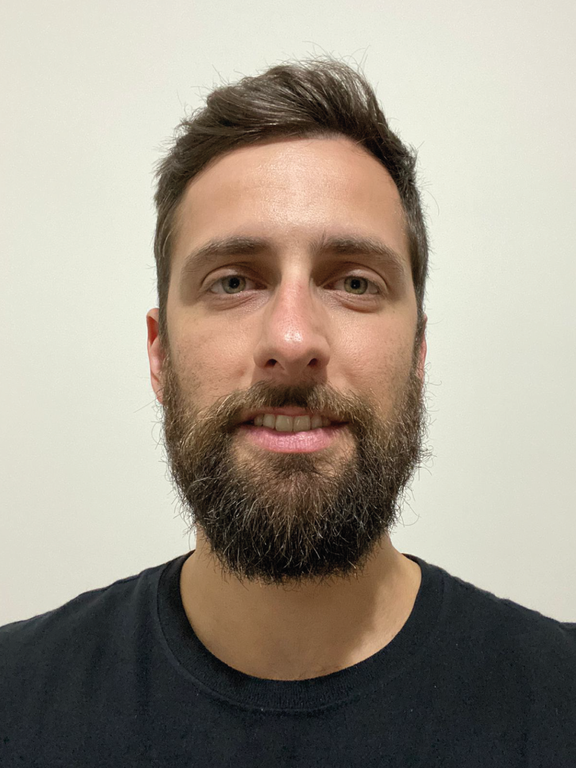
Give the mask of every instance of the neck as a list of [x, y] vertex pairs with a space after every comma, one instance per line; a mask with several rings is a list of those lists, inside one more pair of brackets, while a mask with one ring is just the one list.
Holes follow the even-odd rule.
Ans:
[[254, 677], [278, 680], [308, 679], [332, 673], [361, 662], [387, 645], [401, 629], [410, 615], [421, 581], [420, 567], [396, 550], [387, 535], [380, 543], [363, 571], [348, 579], [337, 579], [321, 584], [303, 584], [292, 587], [269, 586], [243, 581], [224, 573], [199, 530], [196, 549], [183, 566], [180, 585], [183, 606], [193, 630], [208, 650], [229, 666]]

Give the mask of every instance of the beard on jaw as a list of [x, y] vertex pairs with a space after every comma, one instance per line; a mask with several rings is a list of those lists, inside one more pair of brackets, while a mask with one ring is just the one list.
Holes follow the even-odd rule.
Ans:
[[[425, 413], [422, 383], [413, 364], [407, 383], [397, 392], [393, 415], [387, 419], [379, 418], [376, 408], [359, 396], [341, 393], [326, 385], [304, 385], [281, 387], [261, 381], [247, 390], [234, 392], [199, 412], [181, 387], [169, 355], [165, 360], [163, 397], [165, 442], [172, 476], [193, 526], [198, 526], [224, 573], [266, 585], [295, 585], [305, 582], [320, 583], [333, 577], [348, 578], [361, 571], [383, 537], [397, 521], [400, 497], [424, 454]], [[297, 406], [316, 413], [329, 412], [348, 424], [347, 451], [308, 453], [275, 453], [252, 447], [238, 455], [237, 427], [242, 411]]]

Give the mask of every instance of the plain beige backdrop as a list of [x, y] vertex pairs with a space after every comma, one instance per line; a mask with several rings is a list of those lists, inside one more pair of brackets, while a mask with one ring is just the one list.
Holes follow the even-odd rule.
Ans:
[[1, 151], [0, 295], [2, 439], [0, 445], [0, 624], [48, 610], [81, 593], [167, 560], [193, 547], [167, 476], [146, 359], [145, 312], [156, 303], [152, 242], [154, 225], [152, 168], [179, 119], [214, 85], [256, 72], [283, 59], [327, 52], [362, 64], [394, 129], [419, 150], [421, 183], [430, 226], [432, 250], [428, 300], [428, 393], [434, 461], [416, 477], [393, 541], [402, 552], [414, 553], [482, 587], [556, 617], [576, 621], [575, 395], [576, 179], [575, 5], [571, 0], [397, 1], [294, 0], [148, 1], [7, 0], [0, 11]]

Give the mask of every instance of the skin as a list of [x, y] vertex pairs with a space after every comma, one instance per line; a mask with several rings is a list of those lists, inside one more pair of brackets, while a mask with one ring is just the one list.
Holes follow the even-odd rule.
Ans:
[[[395, 393], [406, 382], [413, 359], [417, 312], [402, 208], [398, 192], [387, 171], [373, 157], [344, 137], [282, 140], [241, 148], [216, 159], [189, 184], [179, 209], [167, 306], [168, 341], [173, 365], [191, 402], [201, 410], [220, 397], [263, 380], [285, 385], [314, 381], [373, 398], [384, 416], [391, 413]], [[293, 680], [328, 674], [366, 659], [388, 644], [404, 625], [412, 609], [421, 581], [420, 567], [396, 550], [385, 535], [365, 569], [351, 578], [285, 587], [247, 583], [222, 573], [198, 529], [196, 551], [183, 566], [181, 580], [182, 602], [190, 623], [205, 646], [225, 663], [247, 674], [266, 679]], [[398, 254], [403, 272], [363, 254], [342, 254], [313, 248], [321, 236], [359, 236], [377, 239]], [[187, 264], [189, 255], [212, 239], [236, 235], [266, 238], [266, 247], [258, 252], [213, 259], [208, 263]], [[150, 373], [156, 396], [162, 403], [162, 375], [165, 352], [158, 333], [158, 309], [147, 314]], [[344, 429], [325, 451], [336, 466], [354, 450], [351, 436]], [[249, 278], [242, 293], [227, 295], [218, 279], [239, 274]], [[346, 276], [364, 277], [383, 293], [352, 294]], [[263, 450], [238, 435], [234, 450], [245, 460]], [[425, 338], [417, 351], [419, 376], [423, 377], [426, 349]]]

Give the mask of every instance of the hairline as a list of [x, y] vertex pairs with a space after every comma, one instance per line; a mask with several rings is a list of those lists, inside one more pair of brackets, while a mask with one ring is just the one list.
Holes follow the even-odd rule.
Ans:
[[[291, 133], [268, 135], [251, 139], [239, 139], [237, 144], [215, 154], [185, 182], [179, 195], [167, 211], [162, 227], [162, 232], [167, 231], [163, 241], [161, 255], [165, 262], [167, 276], [164, 302], [159, 295], [159, 324], [161, 341], [167, 341], [167, 302], [172, 272], [172, 265], [174, 245], [179, 233], [181, 208], [183, 207], [185, 198], [191, 184], [221, 159], [241, 149], [281, 142], [311, 139], [344, 139], [358, 150], [367, 154], [379, 163], [388, 174], [398, 194], [402, 212], [404, 231], [407, 241], [411, 277], [415, 290], [416, 286], [414, 278], [415, 265], [414, 260], [414, 253], [418, 238], [410, 216], [397, 184], [383, 160], [368, 148], [360, 139], [356, 139], [344, 132], [320, 128], [319, 130], [310, 129], [298, 134]], [[423, 296], [421, 301], [417, 293], [418, 324], [419, 328], [423, 317]]]

